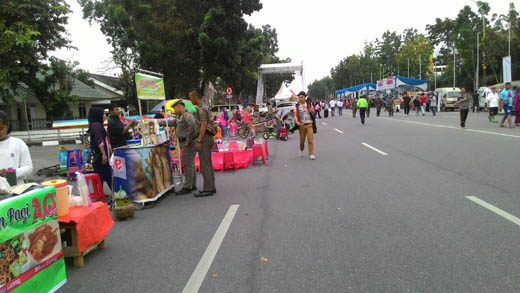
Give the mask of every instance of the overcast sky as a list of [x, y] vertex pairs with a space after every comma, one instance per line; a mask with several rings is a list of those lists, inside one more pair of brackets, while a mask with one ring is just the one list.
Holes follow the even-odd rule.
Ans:
[[[339, 63], [342, 58], [360, 52], [365, 41], [371, 41], [381, 37], [386, 30], [401, 32], [407, 28], [413, 27], [424, 33], [426, 24], [433, 24], [436, 18], [454, 18], [464, 5], [470, 5], [477, 11], [476, 5], [470, 0], [438, 0], [434, 1], [414, 0], [396, 0], [392, 1], [368, 0], [347, 1], [343, 0], [321, 0], [317, 1], [301, 0], [261, 0], [264, 9], [245, 19], [257, 27], [268, 24], [277, 29], [280, 52], [279, 56], [283, 58], [289, 57], [296, 62], [304, 62], [306, 84], [330, 74], [330, 69]], [[106, 62], [111, 56], [110, 52], [111, 48], [107, 43], [97, 24], [90, 25], [82, 16], [81, 9], [75, 0], [67, 0], [73, 12], [69, 19], [68, 30], [73, 46], [78, 47], [77, 51], [60, 50], [54, 55], [69, 60], [80, 61], [80, 67], [94, 73], [114, 74], [114, 71], [106, 71], [107, 66]], [[493, 13], [506, 13], [509, 8], [510, 0], [488, 0]]]

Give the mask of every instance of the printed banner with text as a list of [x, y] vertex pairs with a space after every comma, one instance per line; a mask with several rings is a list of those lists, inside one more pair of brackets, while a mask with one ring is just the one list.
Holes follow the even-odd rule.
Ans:
[[66, 274], [61, 242], [59, 225], [57, 220], [55, 190], [54, 186], [38, 190], [0, 201], [0, 250], [0, 293], [9, 292], [46, 292], [56, 290], [66, 282]]
[[165, 95], [164, 82], [162, 78], [144, 74], [140, 73], [136, 73], [135, 78], [137, 90], [137, 95], [139, 99], [144, 100], [165, 100]]

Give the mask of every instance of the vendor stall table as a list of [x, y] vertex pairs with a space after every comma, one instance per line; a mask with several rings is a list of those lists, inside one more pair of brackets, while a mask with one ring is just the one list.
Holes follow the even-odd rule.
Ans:
[[133, 202], [143, 205], [147, 202], [151, 202], [155, 201], [174, 187], [174, 179], [170, 153], [169, 148], [169, 142], [159, 144], [146, 146], [128, 146], [115, 149], [114, 153], [113, 168], [113, 182], [114, 192], [117, 193], [119, 198], [124, 198], [128, 195]]
[[63, 236], [63, 240], [68, 244], [63, 249], [64, 257], [73, 257], [75, 267], [84, 267], [84, 256], [96, 248], [105, 248], [105, 237], [112, 227], [114, 223], [107, 205], [101, 202], [97, 202], [88, 207], [71, 207], [68, 215], [63, 216], [58, 218], [60, 228], [65, 230]]

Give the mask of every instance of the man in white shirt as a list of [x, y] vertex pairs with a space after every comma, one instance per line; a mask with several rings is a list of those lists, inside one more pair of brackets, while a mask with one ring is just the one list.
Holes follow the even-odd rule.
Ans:
[[338, 100], [337, 103], [338, 111], [338, 115], [341, 116], [342, 116], [343, 105], [343, 101], [342, 100]]
[[17, 184], [23, 183], [32, 172], [33, 168], [32, 161], [28, 147], [21, 139], [10, 136], [11, 128], [9, 124], [8, 118], [5, 112], [0, 111], [0, 177], [6, 177], [6, 171], [10, 168], [16, 171]]
[[336, 102], [334, 99], [331, 99], [329, 103], [331, 115], [333, 117], [335, 116], [335, 112]]
[[494, 123], [498, 123], [496, 116], [497, 114], [498, 116], [499, 100], [499, 96], [496, 90], [496, 87], [492, 86], [494, 87], [491, 87], [491, 93], [489, 93], [487, 97], [486, 96], [489, 111], [489, 115], [488, 117], [490, 122]]

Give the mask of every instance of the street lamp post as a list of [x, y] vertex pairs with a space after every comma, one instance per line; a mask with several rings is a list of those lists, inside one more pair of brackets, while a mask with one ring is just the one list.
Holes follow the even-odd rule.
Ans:
[[453, 59], [454, 57], [453, 62], [453, 88], [455, 88], [456, 84], [456, 52], [455, 45], [453, 42]]

